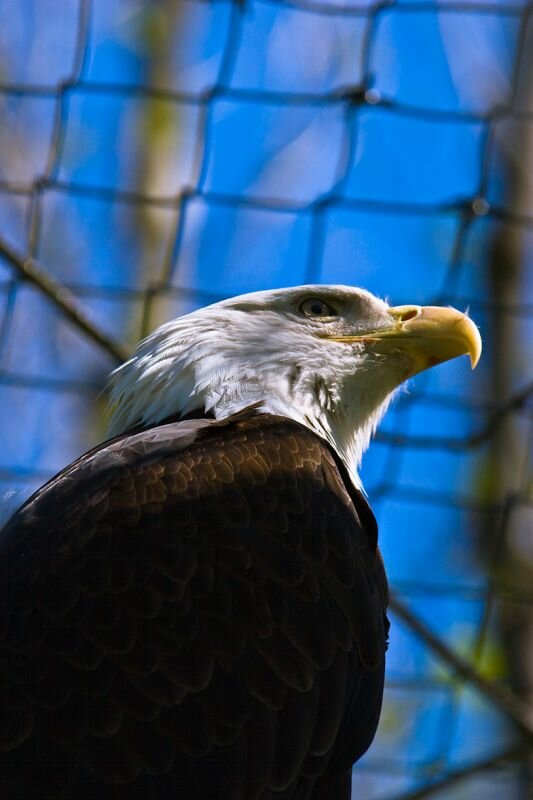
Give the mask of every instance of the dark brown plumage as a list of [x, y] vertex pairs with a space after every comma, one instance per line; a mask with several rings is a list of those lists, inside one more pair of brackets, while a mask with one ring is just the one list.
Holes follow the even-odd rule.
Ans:
[[78, 459], [31, 498], [4, 529], [0, 546], [1, 615], [0, 620], [1, 653], [0, 796], [5, 800], [47, 798], [114, 800], [301, 798], [350, 798], [350, 766], [369, 746], [377, 727], [383, 687], [387, 593], [374, 519], [364, 497], [353, 487], [338, 456], [322, 439], [302, 425], [281, 417], [243, 413], [220, 422], [204, 419], [168, 423], [110, 441]]

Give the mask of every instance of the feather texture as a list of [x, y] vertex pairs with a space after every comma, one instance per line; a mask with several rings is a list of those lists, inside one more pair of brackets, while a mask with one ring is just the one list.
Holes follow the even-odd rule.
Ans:
[[1, 655], [0, 795], [4, 798], [62, 798], [66, 800], [154, 798], [241, 800], [350, 796], [349, 769], [374, 738], [383, 690], [387, 589], [371, 512], [329, 444], [307, 428], [283, 417], [243, 413], [222, 421], [204, 419], [169, 423], [112, 440], [80, 458], [34, 495], [5, 528], [0, 545], [1, 612], [0, 617]]

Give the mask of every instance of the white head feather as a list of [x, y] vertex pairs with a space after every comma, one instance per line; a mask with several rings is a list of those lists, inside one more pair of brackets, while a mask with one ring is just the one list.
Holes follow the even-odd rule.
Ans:
[[[358, 333], [390, 327], [391, 321], [387, 304], [365, 290], [344, 286], [316, 286], [312, 285], [252, 293], [220, 302], [164, 324], [139, 344], [133, 356], [110, 376], [110, 395], [113, 411], [109, 434], [118, 435], [137, 425], [151, 425], [174, 415], [184, 415], [198, 409], [223, 419], [256, 403], [256, 413], [267, 412], [288, 417], [312, 429], [332, 445], [345, 463], [355, 484], [359, 485], [357, 470], [363, 453], [396, 388], [406, 376], [404, 363], [367, 351], [364, 343], [340, 343], [323, 337]], [[301, 303], [317, 298], [335, 310], [332, 316], [310, 316], [303, 312]]]

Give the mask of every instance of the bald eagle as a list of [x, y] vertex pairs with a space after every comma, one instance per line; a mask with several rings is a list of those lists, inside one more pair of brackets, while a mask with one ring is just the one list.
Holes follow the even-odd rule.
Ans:
[[165, 324], [148, 337], [111, 377], [111, 438], [79, 458], [34, 494], [8, 523], [1, 536], [0, 691], [0, 796], [5, 800], [167, 800], [224, 800], [350, 798], [352, 766], [371, 744], [380, 715], [387, 634], [387, 582], [378, 547], [376, 522], [362, 491], [357, 471], [362, 455], [397, 386], [415, 373], [467, 352], [474, 366], [482, 349], [478, 330], [468, 317], [451, 308], [391, 306], [362, 289], [339, 286], [304, 286], [250, 294], [221, 302]]

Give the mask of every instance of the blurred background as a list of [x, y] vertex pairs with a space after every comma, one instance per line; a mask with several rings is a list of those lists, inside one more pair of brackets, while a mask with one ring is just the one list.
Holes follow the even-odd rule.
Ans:
[[165, 320], [227, 296], [258, 289], [312, 282], [360, 285], [395, 303], [450, 304], [469, 311], [481, 329], [485, 350], [479, 367], [472, 375], [467, 359], [452, 361], [416, 378], [393, 406], [364, 461], [363, 480], [380, 525], [381, 544], [395, 598], [384, 709], [377, 740], [353, 772], [354, 797], [363, 800], [527, 798], [531, 789], [533, 666], [532, 356], [533, 324], [533, 5], [517, 0], [409, 0], [383, 3], [349, 0], [0, 0], [0, 494], [3, 520], [43, 481], [105, 436], [105, 376], [141, 337]]

